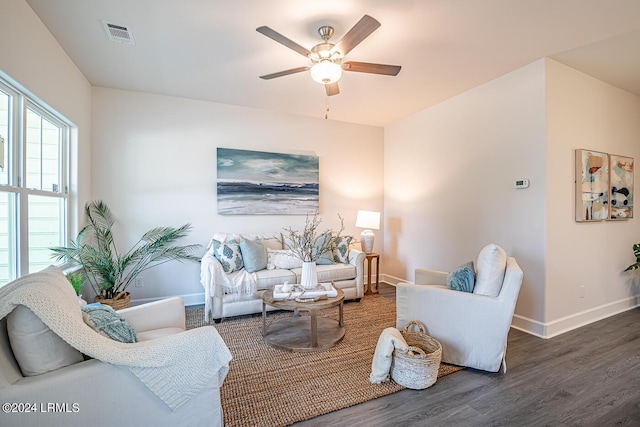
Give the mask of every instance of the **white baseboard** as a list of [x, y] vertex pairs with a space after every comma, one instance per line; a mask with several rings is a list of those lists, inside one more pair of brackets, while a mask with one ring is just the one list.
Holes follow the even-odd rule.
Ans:
[[575, 329], [635, 308], [640, 306], [640, 295], [637, 295], [567, 316], [548, 322], [543, 323], [526, 317], [515, 314], [512, 321], [512, 327], [527, 333], [546, 339], [554, 337]]
[[409, 282], [405, 279], [403, 279], [387, 274], [381, 274], [380, 277], [380, 282], [383, 282], [392, 286], [397, 286], [398, 283], [403, 282]]
[[[578, 328], [632, 309], [640, 306], [640, 294], [567, 316], [545, 323], [516, 314], [514, 314], [511, 327], [541, 338], [548, 339]], [[380, 281], [396, 287], [398, 283], [410, 281], [387, 274], [381, 274]]]
[[[578, 328], [632, 309], [640, 306], [640, 295], [637, 295], [557, 319], [550, 322], [542, 322], [516, 314], [514, 314], [511, 327], [521, 331], [541, 338], [548, 339]], [[186, 306], [204, 305], [204, 293], [177, 295], [183, 298]], [[395, 287], [399, 283], [409, 281], [387, 274], [381, 274], [379, 281]], [[168, 296], [151, 298], [133, 299], [131, 304], [134, 306], [166, 298]]]
[[[204, 291], [203, 293], [190, 294], [180, 295], [173, 295], [181, 297], [184, 300], [185, 306], [203, 305], [205, 297]], [[131, 303], [132, 307], [138, 305], [164, 299], [171, 296], [161, 296], [163, 297], [144, 298], [136, 299], [132, 299]]]

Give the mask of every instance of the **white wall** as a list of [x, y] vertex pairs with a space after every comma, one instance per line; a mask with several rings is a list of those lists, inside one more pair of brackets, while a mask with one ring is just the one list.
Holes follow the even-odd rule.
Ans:
[[71, 158], [71, 233], [76, 234], [78, 225], [77, 208], [90, 199], [90, 156], [91, 86], [30, 7], [24, 0], [2, 0], [0, 6], [0, 69], [12, 79], [74, 124], [79, 130], [72, 135]]
[[[640, 98], [551, 60], [543, 59], [385, 128], [385, 232], [384, 272], [390, 280], [413, 279], [414, 268], [423, 267], [447, 271], [477, 256], [478, 251], [487, 241], [498, 243], [517, 259], [525, 274], [513, 324], [534, 334], [549, 337], [636, 306], [640, 298], [640, 276], [621, 273], [634, 259], [631, 247], [640, 238], [637, 220], [591, 223], [575, 223], [575, 149], [583, 148], [640, 158]], [[513, 181], [518, 178], [529, 178], [532, 186], [526, 190], [513, 190]], [[584, 286], [584, 298], [579, 295], [579, 286]]]
[[[636, 164], [636, 196], [640, 190], [637, 183], [637, 163], [640, 158], [640, 98], [552, 60], [547, 61], [548, 130], [547, 137], [547, 272], [546, 283], [547, 289], [544, 333], [550, 336], [637, 305], [640, 294], [639, 275], [620, 274], [624, 269], [635, 261], [632, 251], [632, 244], [640, 242], [639, 212], [637, 202], [634, 219], [622, 221], [607, 221], [591, 223], [579, 223], [574, 220], [575, 174], [574, 151], [581, 148], [634, 157]], [[584, 286], [584, 298], [579, 298], [579, 286]]]
[[[473, 89], [385, 128], [385, 229], [384, 273], [413, 281], [415, 267], [449, 271], [470, 260], [476, 260], [480, 248], [491, 242], [498, 244], [516, 259], [526, 274], [518, 304], [517, 313], [541, 320], [544, 314], [545, 228], [545, 63], [541, 60]], [[525, 177], [532, 182], [529, 189], [515, 190], [514, 181]]]
[[[338, 213], [344, 217], [347, 234], [359, 235], [360, 231], [354, 227], [357, 209], [383, 211], [383, 128], [317, 119], [207, 102], [102, 88], [93, 88], [93, 125], [92, 178], [94, 198], [105, 200], [122, 226], [115, 233], [121, 248], [129, 247], [142, 233], [155, 226], [177, 226], [189, 221], [194, 227], [188, 242], [206, 245], [214, 231], [254, 233], [277, 232], [286, 226], [299, 227], [304, 224], [305, 215], [222, 216], [217, 214], [216, 189], [216, 148], [221, 147], [320, 156], [320, 213], [323, 220], [321, 229], [339, 226]], [[202, 301], [202, 288], [199, 282], [199, 265], [173, 262], [150, 270], [143, 277], [145, 284], [144, 288], [130, 288], [134, 300], [143, 300], [169, 295], [188, 295], [187, 303]], [[382, 249], [383, 233], [379, 232], [377, 242], [377, 251]]]

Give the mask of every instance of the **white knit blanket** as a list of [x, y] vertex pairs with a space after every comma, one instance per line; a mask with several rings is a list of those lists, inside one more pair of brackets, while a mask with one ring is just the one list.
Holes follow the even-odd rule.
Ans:
[[384, 329], [379, 338], [372, 362], [372, 371], [370, 375], [370, 382], [374, 384], [379, 384], [388, 380], [394, 349], [398, 349], [404, 351], [408, 350], [408, 344], [400, 332], [396, 328], [391, 327]]
[[174, 411], [196, 394], [216, 375], [221, 386], [229, 369], [228, 365], [232, 357], [226, 345], [215, 328], [211, 326], [192, 329], [184, 332], [138, 343], [121, 343], [100, 335], [84, 323], [76, 295], [61, 270], [55, 267], [50, 267], [42, 271], [24, 276], [0, 288], [0, 319], [4, 318], [16, 305], [23, 305], [29, 308], [56, 334], [83, 354], [130, 371]]
[[209, 322], [209, 314], [212, 309], [212, 302], [214, 296], [221, 299], [226, 294], [240, 298], [254, 295], [257, 289], [257, 277], [256, 273], [249, 273], [243, 268], [230, 273], [225, 273], [221, 264], [214, 256], [207, 252], [201, 260], [201, 283], [205, 291], [205, 322]]

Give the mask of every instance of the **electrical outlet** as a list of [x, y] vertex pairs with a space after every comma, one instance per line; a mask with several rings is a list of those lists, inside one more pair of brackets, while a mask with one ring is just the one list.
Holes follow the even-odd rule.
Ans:
[[585, 286], [583, 285], [579, 285], [579, 287], [578, 294], [579, 298], [584, 298], [585, 294]]
[[141, 277], [137, 277], [135, 280], [135, 287], [140, 288], [144, 286], [143, 278]]

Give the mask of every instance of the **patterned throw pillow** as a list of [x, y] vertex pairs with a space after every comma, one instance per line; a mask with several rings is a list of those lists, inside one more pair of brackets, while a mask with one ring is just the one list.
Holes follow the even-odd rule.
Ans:
[[236, 240], [231, 240], [227, 242], [220, 242], [216, 240], [213, 240], [211, 248], [211, 253], [221, 264], [225, 273], [230, 273], [234, 271], [242, 269], [244, 266], [239, 244]]
[[352, 236], [346, 236], [342, 237], [337, 246], [335, 252], [335, 257], [337, 261], [341, 263], [348, 264], [349, 262], [349, 253], [350, 245], [352, 240]]
[[449, 289], [466, 292], [473, 292], [475, 283], [474, 265], [472, 260], [471, 261], [459, 267], [447, 275], [447, 284]]
[[[329, 265], [334, 264], [334, 256], [331, 250], [326, 252], [319, 256], [316, 260], [316, 265]], [[313, 247], [314, 254], [318, 252], [318, 251], [325, 243], [327, 239], [331, 239], [331, 233], [324, 233], [318, 237], [314, 243]]]
[[94, 330], [102, 335], [117, 341], [128, 343], [133, 343], [137, 342], [137, 336], [133, 327], [126, 323], [126, 320], [111, 307], [106, 305], [88, 306], [81, 307], [84, 322]]

